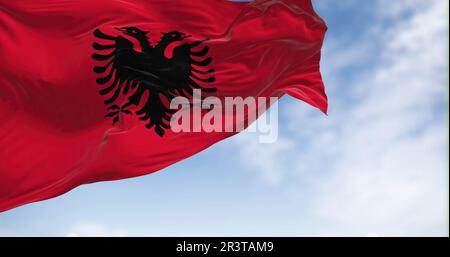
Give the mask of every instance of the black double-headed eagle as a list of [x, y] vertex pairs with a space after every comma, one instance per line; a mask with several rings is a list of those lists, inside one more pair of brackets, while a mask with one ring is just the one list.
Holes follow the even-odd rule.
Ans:
[[[99, 85], [103, 86], [99, 93], [108, 97], [104, 102], [107, 106], [108, 112], [105, 117], [112, 118], [113, 125], [117, 123], [121, 114], [134, 114], [127, 108], [133, 105], [138, 107], [135, 113], [142, 120], [146, 122], [145, 127], [150, 128], [154, 127], [155, 132], [162, 137], [166, 129], [170, 129], [170, 119], [175, 111], [169, 108], [170, 101], [177, 96], [181, 96], [191, 99], [194, 89], [200, 89], [206, 93], [216, 92], [217, 88], [201, 86], [201, 84], [213, 83], [216, 79], [213, 75], [214, 69], [208, 68], [212, 60], [206, 56], [209, 50], [208, 46], [200, 47], [206, 40], [199, 40], [189, 43], [184, 39], [191, 37], [178, 31], [163, 33], [161, 38], [153, 47], [150, 42], [147, 31], [143, 31], [135, 27], [123, 27], [115, 29], [125, 35], [135, 38], [140, 45], [140, 50], [136, 50], [133, 42], [122, 35], [112, 36], [104, 33], [97, 28], [93, 34], [101, 41], [93, 43], [93, 48], [99, 52], [92, 54], [93, 59], [102, 63], [102, 65], [94, 67], [94, 72], [102, 76], [96, 80]], [[183, 41], [179, 45], [174, 47], [170, 58], [166, 54], [166, 47], [177, 41]], [[127, 99], [124, 104], [119, 105], [115, 103], [121, 94], [125, 95]], [[147, 99], [141, 103], [142, 98]]]

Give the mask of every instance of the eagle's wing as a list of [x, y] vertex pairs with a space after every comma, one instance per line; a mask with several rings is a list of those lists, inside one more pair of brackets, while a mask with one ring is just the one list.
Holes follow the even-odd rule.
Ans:
[[196, 41], [192, 43], [185, 43], [173, 49], [171, 68], [166, 77], [169, 84], [168, 87], [173, 94], [188, 97], [193, 96], [193, 89], [201, 89], [203, 92], [208, 93], [216, 92], [218, 89], [211, 87], [205, 87], [207, 84], [215, 81], [215, 77], [213, 75], [215, 69], [207, 68], [211, 62], [211, 58], [206, 56], [209, 50], [208, 46], [200, 47], [204, 41]]
[[[104, 103], [108, 105], [113, 103], [118, 97], [121, 92], [125, 94], [129, 91], [130, 87], [133, 88], [138, 84], [139, 77], [143, 75], [138, 72], [145, 61], [145, 54], [135, 51], [133, 43], [129, 40], [122, 36], [111, 36], [103, 33], [98, 29], [94, 31], [94, 35], [98, 38], [110, 42], [107, 44], [101, 44], [96, 41], [93, 45], [94, 49], [103, 52], [93, 54], [92, 58], [98, 61], [107, 62], [104, 66], [95, 66], [93, 71], [104, 76], [97, 79], [97, 83], [101, 85], [106, 85], [106, 87], [99, 91], [101, 95], [111, 95]], [[122, 87], [124, 83], [126, 87]]]
[[200, 89], [204, 92], [215, 92], [217, 88], [209, 88], [198, 85], [200, 83], [211, 83], [215, 81], [215, 77], [211, 75], [215, 70], [206, 68], [211, 62], [211, 58], [206, 58], [209, 48], [206, 46], [196, 51], [194, 49], [204, 41], [197, 41], [193, 43], [185, 43], [173, 49], [172, 57], [169, 59], [165, 57], [149, 59], [146, 64], [147, 68], [136, 70], [136, 72], [149, 78], [150, 79], [141, 80], [138, 88], [130, 99], [130, 104], [135, 104], [140, 101], [144, 90], [149, 93], [148, 99], [142, 104], [142, 108], [135, 113], [140, 116], [141, 120], [147, 121], [146, 127], [150, 128], [154, 126], [156, 134], [163, 136], [165, 132], [163, 131], [170, 128], [170, 119], [175, 110], [171, 110], [169, 106], [172, 99], [177, 96], [183, 96], [189, 99], [193, 94], [193, 89]]

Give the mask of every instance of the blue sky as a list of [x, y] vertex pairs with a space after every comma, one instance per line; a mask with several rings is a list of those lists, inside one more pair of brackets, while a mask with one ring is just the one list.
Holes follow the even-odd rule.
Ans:
[[291, 236], [354, 235], [426, 236], [448, 235], [448, 2], [440, 0], [370, 0], [318, 0], [314, 2], [317, 13], [328, 23], [329, 29], [323, 51], [322, 71], [330, 101], [329, 117], [309, 106], [286, 96], [280, 102], [280, 139], [274, 144], [258, 144], [258, 134], [245, 133], [219, 143], [203, 152], [154, 174], [137, 178], [82, 186], [58, 198], [28, 205], [0, 214], [0, 235], [23, 236]]

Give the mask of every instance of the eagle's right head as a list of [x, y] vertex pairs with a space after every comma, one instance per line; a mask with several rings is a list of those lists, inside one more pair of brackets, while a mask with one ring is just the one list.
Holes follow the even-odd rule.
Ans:
[[161, 34], [163, 35], [162, 40], [165, 41], [169, 41], [171, 42], [176, 41], [180, 41], [186, 38], [192, 37], [190, 36], [192, 35], [187, 35], [184, 33], [177, 31], [173, 31], [166, 33], [162, 32]]

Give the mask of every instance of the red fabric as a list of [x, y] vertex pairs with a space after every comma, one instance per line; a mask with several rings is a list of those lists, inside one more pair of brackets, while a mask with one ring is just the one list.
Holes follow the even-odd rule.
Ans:
[[314, 13], [310, 0], [258, 0], [252, 3], [239, 3], [222, 0], [82, 0], [78, 1], [58, 0], [0, 0], [0, 212], [28, 203], [51, 198], [66, 192], [82, 184], [138, 176], [154, 172], [194, 154], [235, 133], [175, 133], [168, 130], [164, 137], [160, 137], [147, 128], [135, 117], [113, 127], [111, 121], [105, 118], [104, 97], [99, 94], [98, 75], [91, 70], [98, 63], [90, 57], [94, 52], [92, 44], [97, 41], [92, 32], [97, 28], [108, 34], [119, 34], [113, 27], [138, 26], [150, 31], [149, 37], [156, 42], [163, 32], [180, 30], [198, 39], [209, 38], [208, 44], [217, 80], [214, 85], [218, 90], [215, 96], [281, 96], [284, 92], [327, 112], [327, 100], [319, 71], [320, 51], [327, 25]]

